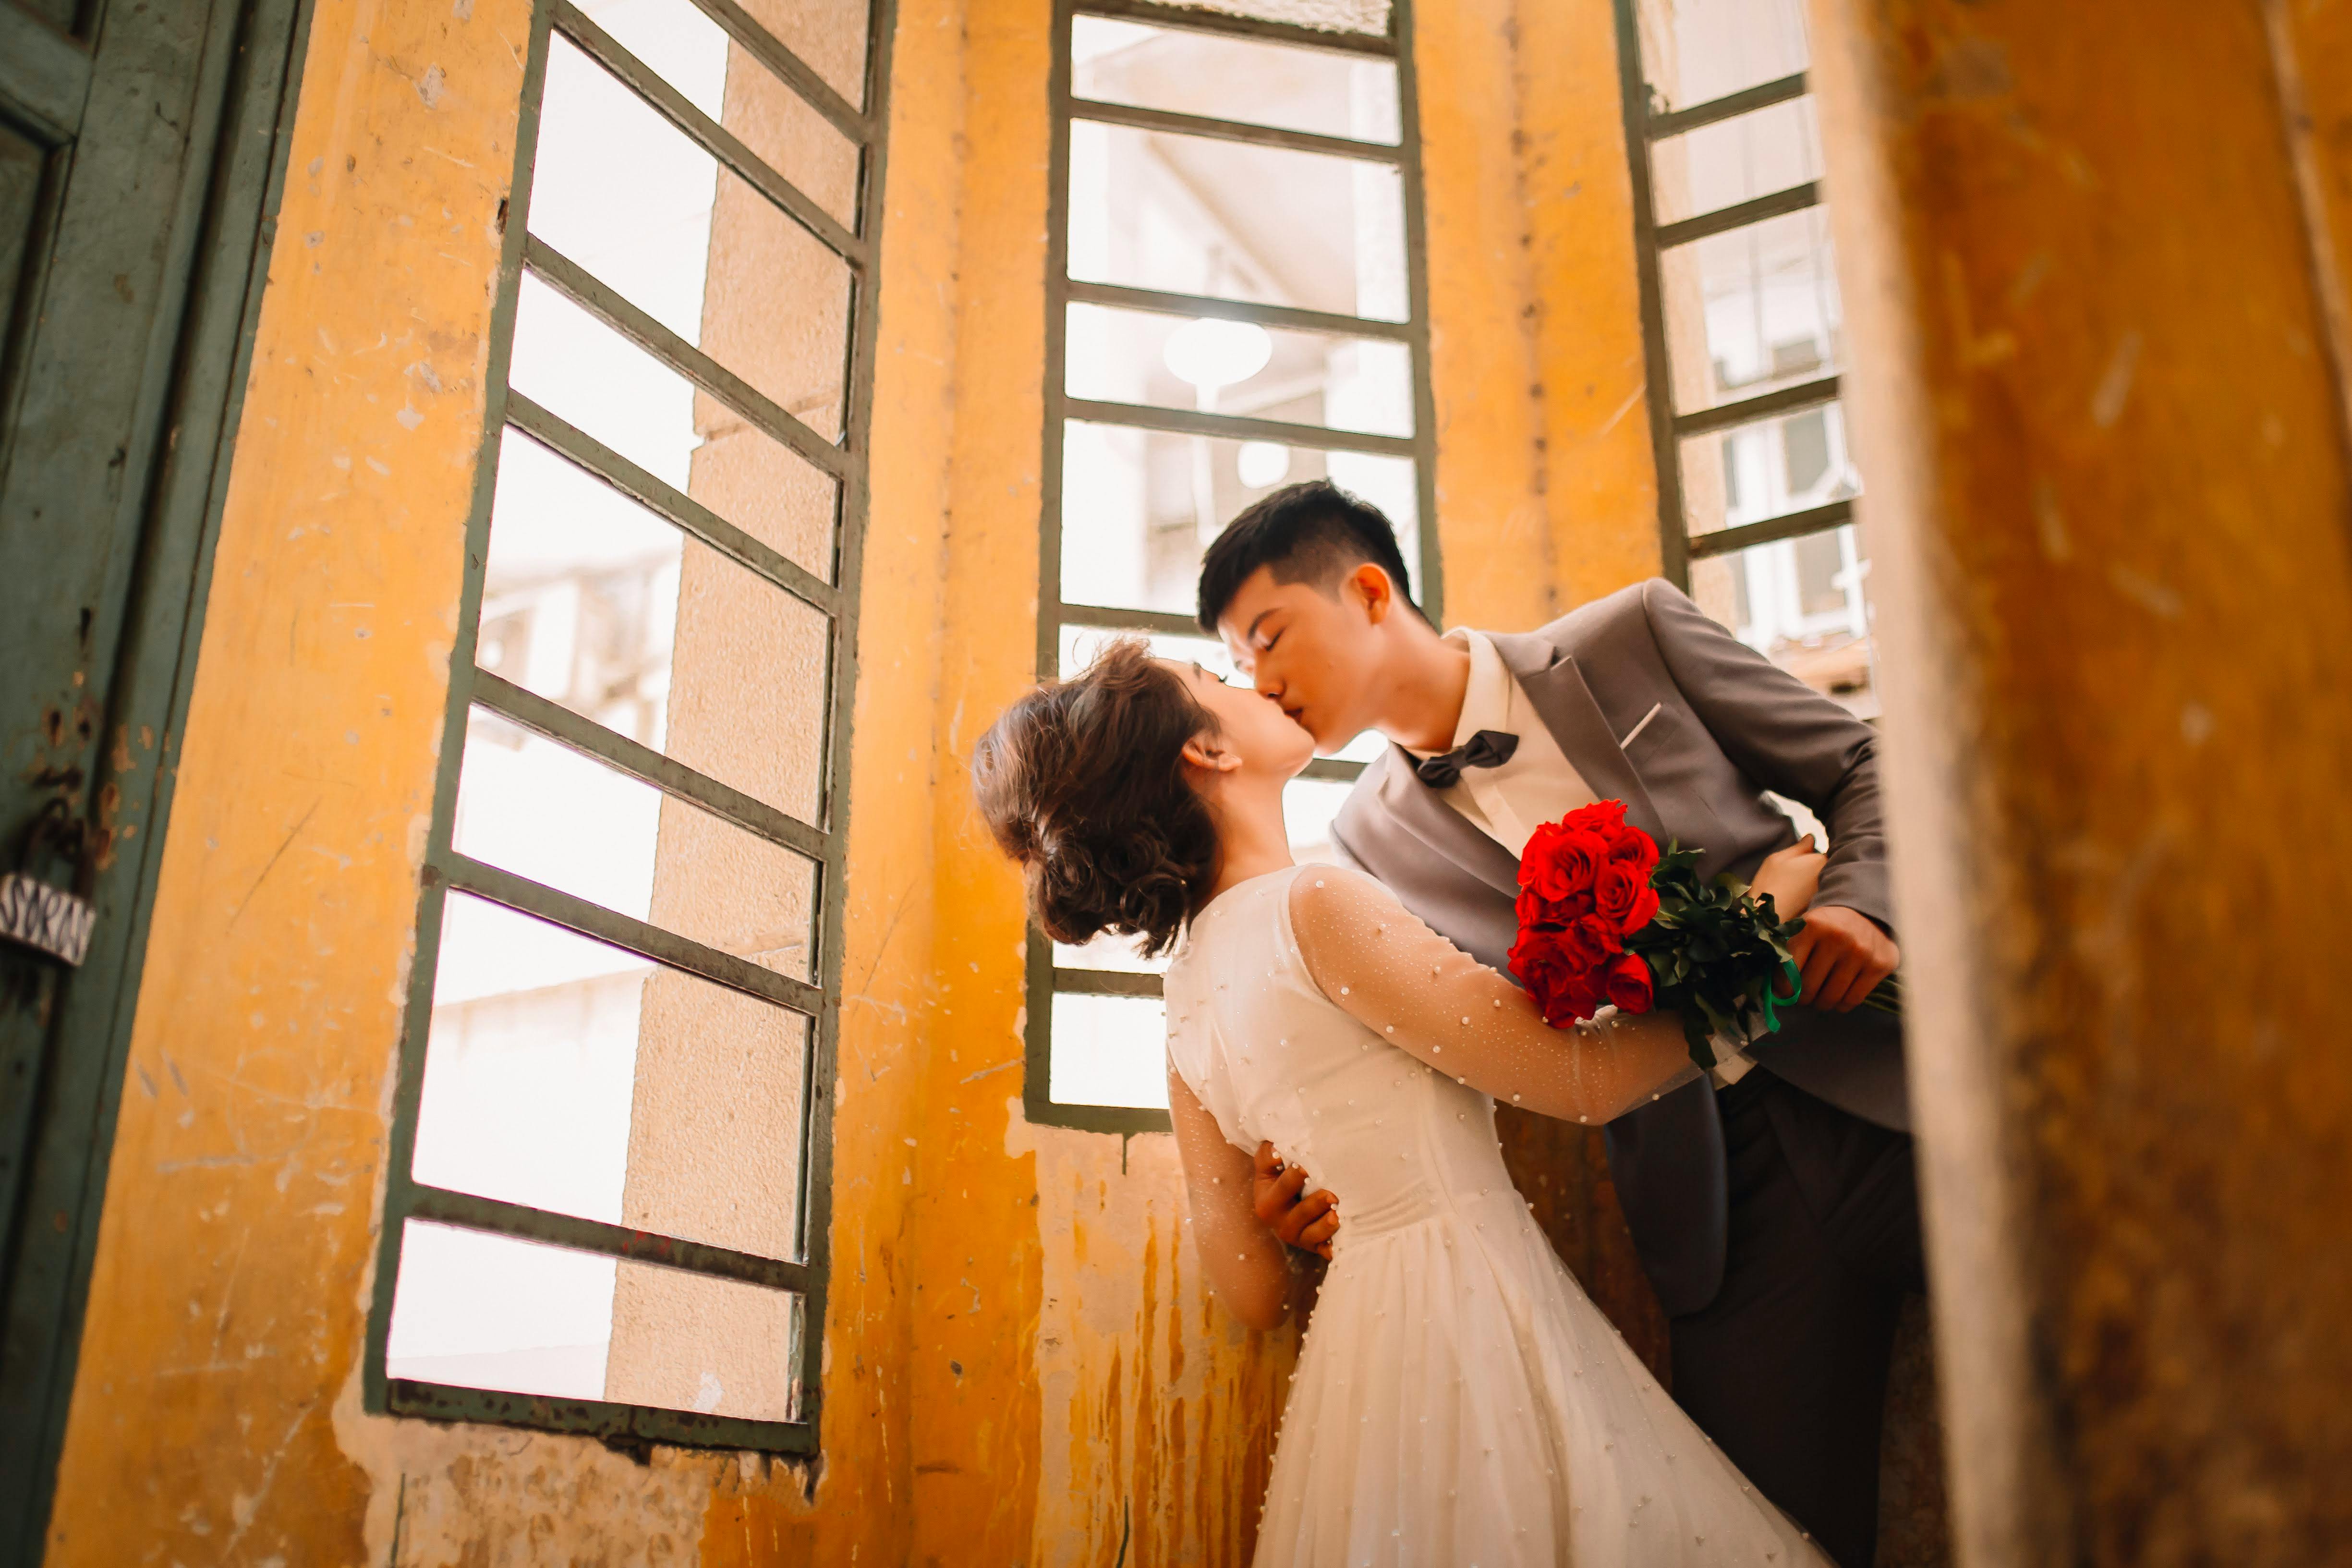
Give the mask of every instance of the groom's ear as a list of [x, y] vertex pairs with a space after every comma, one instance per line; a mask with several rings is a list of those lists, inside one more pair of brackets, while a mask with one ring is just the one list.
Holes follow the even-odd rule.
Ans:
[[1396, 606], [1396, 595], [1393, 582], [1385, 569], [1373, 562], [1360, 563], [1343, 581], [1346, 591], [1361, 603], [1369, 622], [1376, 626], [1384, 622]]

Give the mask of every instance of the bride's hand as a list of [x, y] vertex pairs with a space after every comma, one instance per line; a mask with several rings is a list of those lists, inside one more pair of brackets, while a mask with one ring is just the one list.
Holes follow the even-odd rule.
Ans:
[[1794, 844], [1773, 853], [1762, 862], [1747, 891], [1753, 897], [1772, 896], [1777, 915], [1783, 922], [1801, 915], [1812, 902], [1827, 857], [1816, 848], [1810, 834]]

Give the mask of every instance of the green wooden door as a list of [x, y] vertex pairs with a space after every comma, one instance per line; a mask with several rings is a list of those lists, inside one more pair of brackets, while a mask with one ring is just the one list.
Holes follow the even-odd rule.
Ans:
[[0, 854], [13, 858], [24, 828], [54, 801], [87, 827], [81, 865], [52, 867], [52, 880], [73, 879], [99, 912], [88, 959], [73, 971], [16, 948], [0, 951], [0, 1564], [39, 1562], [57, 1447], [62, 1432], [119, 1086], [212, 537], [278, 188], [299, 16], [299, 0], [0, 0]]

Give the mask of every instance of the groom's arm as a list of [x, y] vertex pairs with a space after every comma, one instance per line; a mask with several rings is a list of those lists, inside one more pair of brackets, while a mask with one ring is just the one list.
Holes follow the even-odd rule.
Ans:
[[1896, 963], [1875, 731], [1734, 637], [1669, 584], [1654, 580], [1642, 595], [1653, 637], [1673, 681], [1733, 764], [1765, 787], [1802, 803], [1821, 818], [1830, 834], [1829, 856], [1797, 954], [1805, 971], [1807, 1000], [1840, 1009], [1858, 1002]]

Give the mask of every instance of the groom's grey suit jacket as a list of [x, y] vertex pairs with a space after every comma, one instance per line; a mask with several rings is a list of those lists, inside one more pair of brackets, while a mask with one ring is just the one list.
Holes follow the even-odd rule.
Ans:
[[[1750, 875], [1767, 854], [1796, 839], [1790, 819], [1763, 796], [1768, 790], [1802, 803], [1823, 821], [1832, 843], [1815, 903], [1849, 906], [1893, 930], [1874, 731], [1733, 637], [1668, 583], [1653, 579], [1590, 603], [1534, 634], [1489, 636], [1566, 756], [1599, 798], [1623, 800], [1629, 820], [1659, 840], [1704, 849], [1700, 875]], [[1502, 973], [1515, 938], [1516, 858], [1419, 782], [1411, 754], [1392, 746], [1360, 779], [1333, 824], [1338, 847], [1442, 934]], [[1669, 1314], [1700, 1310], [1718, 1292], [1725, 1270], [1728, 1198], [1726, 1152], [1713, 1089], [1703, 1079], [1611, 1123], [1606, 1131], [1612, 1173], [1640, 1256]], [[1751, 1053], [1760, 1068], [1866, 1121], [1908, 1131], [1907, 1088], [1899, 1024], [1873, 1010], [1832, 1015], [1800, 1006], [1783, 1029]]]

